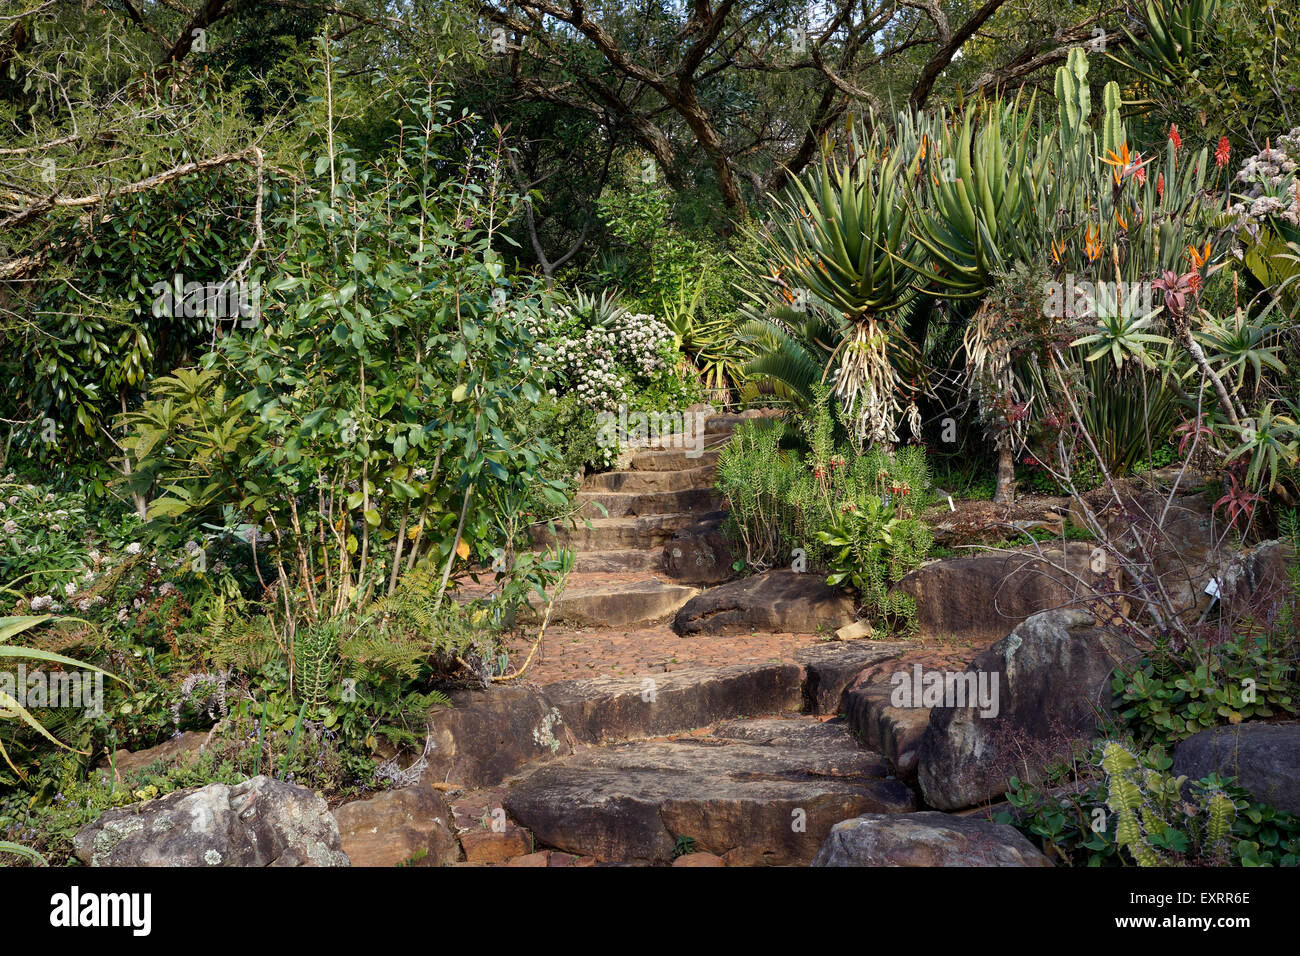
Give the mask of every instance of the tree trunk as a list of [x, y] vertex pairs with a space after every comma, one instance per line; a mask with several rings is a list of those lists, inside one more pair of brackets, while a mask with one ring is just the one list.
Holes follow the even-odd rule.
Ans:
[[1010, 504], [1014, 501], [1015, 491], [1014, 450], [1011, 441], [999, 442], [996, 487], [994, 502], [1000, 504]]

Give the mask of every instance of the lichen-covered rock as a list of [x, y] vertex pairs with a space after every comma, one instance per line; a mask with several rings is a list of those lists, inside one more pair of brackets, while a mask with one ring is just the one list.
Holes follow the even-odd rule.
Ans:
[[237, 785], [214, 783], [201, 788], [174, 792], [158, 799], [108, 811], [76, 833], [74, 844], [76, 858], [90, 866], [349, 866], [349, 859], [341, 848], [339, 830], [323, 799], [307, 789], [260, 775]]
[[893, 815], [870, 814], [844, 821], [834, 826], [811, 865], [820, 867], [1049, 867], [1051, 862], [1014, 828], [971, 817], [963, 817], [934, 812], [919, 812], [911, 814]]
[[493, 786], [531, 762], [572, 754], [573, 743], [560, 713], [539, 689], [528, 686], [494, 686], [488, 689], [460, 690], [451, 695], [452, 707], [436, 706], [429, 714], [429, 747], [425, 754], [426, 766], [421, 781], [422, 785], [452, 783], [466, 787]]
[[944, 700], [931, 709], [929, 724], [918, 753], [917, 778], [927, 804], [941, 810], [961, 809], [1004, 794], [1010, 775], [1036, 782], [1049, 762], [1097, 734], [1100, 719], [1111, 712], [1110, 676], [1115, 667], [1130, 658], [1136, 650], [1107, 629], [1098, 627], [1088, 613], [1071, 609], [1035, 614], [977, 656], [965, 672], [978, 677], [979, 685], [996, 691], [993, 707]]

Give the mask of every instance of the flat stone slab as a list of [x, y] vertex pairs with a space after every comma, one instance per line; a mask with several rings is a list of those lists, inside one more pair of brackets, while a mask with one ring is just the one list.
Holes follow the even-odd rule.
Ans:
[[836, 824], [812, 865], [822, 867], [1051, 867], [1050, 861], [1014, 828], [970, 817], [959, 817], [937, 812], [921, 812], [907, 815], [866, 815]]
[[904, 645], [905, 654], [872, 661], [857, 673], [843, 692], [842, 708], [851, 728], [860, 742], [890, 759], [899, 777], [910, 784], [915, 782], [920, 745], [929, 727], [931, 708], [914, 703], [909, 706], [894, 706], [897, 675], [909, 676], [918, 662], [926, 671], [965, 671], [976, 651], [969, 649], [916, 649]]
[[[612, 575], [604, 574], [587, 579], [583, 573], [572, 574], [568, 585], [555, 600], [551, 612], [551, 621], [591, 627], [621, 627], [662, 620], [674, 614], [699, 592], [698, 588], [676, 583], [661, 581], [647, 571]], [[544, 606], [535, 594], [530, 597], [530, 613], [524, 617], [534, 619], [544, 613]]]
[[906, 646], [863, 641], [825, 645], [801, 650], [794, 661], [752, 662], [719, 667], [688, 667], [673, 671], [625, 677], [588, 678], [553, 682], [540, 687], [519, 685], [453, 691], [451, 707], [434, 707], [429, 716], [431, 744], [421, 782], [475, 787], [494, 786], [529, 765], [568, 756], [580, 745], [602, 745], [670, 735], [710, 726], [726, 720], [763, 714], [804, 712], [835, 714], [845, 685], [863, 668], [899, 654]]
[[571, 522], [572, 527], [565, 527], [562, 522], [557, 522], [553, 533], [548, 523], [530, 526], [530, 533], [536, 545], [545, 546], [554, 543], [564, 547], [580, 550], [615, 550], [635, 548], [660, 549], [673, 535], [676, 530], [694, 522], [698, 517], [693, 513], [660, 514], [585, 519]]
[[631, 457], [630, 466], [632, 470], [657, 471], [686, 471], [715, 465], [720, 453], [716, 446], [712, 448], [706, 448], [699, 452], [689, 449], [649, 449], [638, 451]]
[[631, 491], [585, 490], [577, 492], [576, 501], [579, 506], [579, 515], [586, 518], [595, 518], [713, 511], [718, 509], [720, 500], [711, 488], [695, 489], [629, 492]]
[[823, 577], [817, 574], [778, 570], [730, 582], [707, 590], [687, 603], [674, 618], [673, 630], [682, 635], [731, 635], [751, 632], [832, 633], [854, 617], [854, 600], [843, 590], [827, 586]]
[[506, 809], [544, 845], [608, 861], [670, 862], [679, 836], [692, 838], [696, 850], [723, 857], [729, 865], [802, 865], [810, 862], [836, 822], [861, 813], [906, 813], [915, 809], [915, 799], [909, 788], [889, 777], [886, 760], [857, 746], [844, 725], [810, 720], [765, 719], [726, 724], [709, 737], [635, 743], [588, 751], [539, 768], [513, 785], [505, 799]]
[[632, 470], [612, 471], [590, 476], [584, 479], [583, 488], [592, 491], [608, 491], [630, 493], [645, 493], [693, 490], [711, 490], [714, 481], [715, 469], [712, 465], [703, 465], [676, 471], [656, 471]]
[[587, 551], [574, 553], [574, 574], [593, 573], [610, 573], [660, 570], [662, 566], [662, 554], [652, 549], [642, 549], [631, 548], [600, 551]]
[[598, 744], [679, 733], [737, 716], [799, 710], [802, 700], [803, 671], [794, 663], [773, 663], [764, 665], [739, 665], [723, 668], [701, 668], [625, 678], [599, 678], [560, 682], [545, 686], [546, 698], [562, 717], [569, 732], [581, 743]]
[[864, 670], [898, 657], [910, 650], [911, 646], [907, 644], [859, 640], [848, 642], [828, 642], [798, 651], [794, 658], [805, 668], [804, 695], [804, 711], [813, 715], [839, 715], [847, 712], [846, 691]]

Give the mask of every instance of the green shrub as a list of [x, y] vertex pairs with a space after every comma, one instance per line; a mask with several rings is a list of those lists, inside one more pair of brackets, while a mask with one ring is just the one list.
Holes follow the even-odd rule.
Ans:
[[731, 531], [744, 544], [747, 565], [758, 568], [787, 564], [802, 570], [801, 563], [828, 574], [828, 584], [854, 587], [868, 617], [882, 624], [905, 628], [915, 610], [905, 596], [891, 594], [891, 586], [925, 559], [933, 540], [928, 526], [918, 517], [930, 499], [930, 476], [924, 451], [914, 445], [891, 452], [875, 447], [858, 456], [834, 439], [835, 427], [826, 391], [822, 389], [812, 413], [800, 422], [807, 453], [782, 447], [789, 436], [785, 424], [775, 421], [746, 423], [737, 428], [717, 463], [717, 488], [727, 501]]

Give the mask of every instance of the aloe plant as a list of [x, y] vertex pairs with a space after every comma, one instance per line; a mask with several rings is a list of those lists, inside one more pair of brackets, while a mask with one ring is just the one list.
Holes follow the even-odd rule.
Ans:
[[908, 172], [901, 150], [886, 150], [876, 129], [866, 135], [850, 124], [846, 151], [840, 156], [824, 141], [821, 161], [795, 180], [782, 197], [772, 197], [774, 211], [769, 227], [750, 234], [772, 273], [762, 277], [774, 286], [778, 304], [805, 311], [812, 297], [824, 302], [847, 321], [846, 333], [834, 347], [823, 377], [835, 372], [835, 395], [846, 410], [858, 442], [898, 442], [898, 427], [906, 420], [919, 438], [919, 416], [914, 399], [894, 368], [902, 355], [917, 351], [893, 316], [908, 305], [916, 295], [923, 254], [914, 237], [910, 207], [903, 182]]
[[677, 348], [689, 357], [706, 388], [717, 391], [725, 389], [739, 378], [739, 359], [733, 347], [733, 323], [725, 318], [706, 318], [703, 314], [705, 276], [702, 272], [688, 295], [686, 278], [682, 277], [676, 298], [663, 296], [661, 300], [661, 317], [673, 334]]
[[1197, 62], [1206, 49], [1205, 38], [1211, 30], [1218, 11], [1218, 0], [1148, 0], [1138, 17], [1141, 29], [1134, 31], [1124, 27], [1129, 42], [1120, 57], [1107, 54], [1112, 60], [1139, 74], [1152, 83], [1165, 88], [1180, 86], [1195, 72]]
[[927, 154], [928, 181], [911, 186], [918, 241], [930, 257], [920, 268], [927, 290], [939, 297], [971, 300], [982, 296], [1013, 260], [1034, 261], [1036, 251], [1045, 247], [1036, 198], [1048, 185], [1048, 150], [1037, 149], [1031, 137], [1033, 100], [1023, 107], [1019, 101], [983, 103], [969, 109], [959, 125], [950, 125], [942, 113], [937, 116], [935, 142]]

